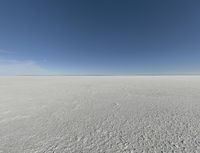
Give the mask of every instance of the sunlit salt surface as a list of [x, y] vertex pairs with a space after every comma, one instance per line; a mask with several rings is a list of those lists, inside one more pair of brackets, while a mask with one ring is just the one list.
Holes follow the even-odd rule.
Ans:
[[200, 152], [200, 76], [131, 76], [80, 76], [60, 77], [48, 76], [38, 77], [40, 76], [28, 77], [0, 77], [0, 153], [124, 153], [159, 152], [181, 152], [185, 153], [194, 152]]

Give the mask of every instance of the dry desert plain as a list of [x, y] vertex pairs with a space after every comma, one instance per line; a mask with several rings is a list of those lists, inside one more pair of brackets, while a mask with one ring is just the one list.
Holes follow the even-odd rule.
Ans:
[[0, 153], [169, 153], [200, 153], [200, 76], [18, 76], [12, 77], [0, 77]]

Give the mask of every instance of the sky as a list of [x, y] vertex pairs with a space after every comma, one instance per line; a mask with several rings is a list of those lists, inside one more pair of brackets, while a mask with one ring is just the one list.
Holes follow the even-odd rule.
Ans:
[[200, 0], [83, 0], [0, 0], [0, 75], [114, 75], [155, 74], [200, 74]]

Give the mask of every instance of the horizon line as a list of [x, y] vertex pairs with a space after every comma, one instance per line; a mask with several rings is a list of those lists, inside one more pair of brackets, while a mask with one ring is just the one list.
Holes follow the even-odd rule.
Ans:
[[65, 75], [61, 74], [58, 74], [54, 75], [0, 75], [0, 77], [4, 77], [15, 76], [200, 76], [200, 74], [111, 74], [105, 75], [107, 74], [103, 75], [105, 74], [79, 74], [81, 75], [75, 74], [63, 74]]

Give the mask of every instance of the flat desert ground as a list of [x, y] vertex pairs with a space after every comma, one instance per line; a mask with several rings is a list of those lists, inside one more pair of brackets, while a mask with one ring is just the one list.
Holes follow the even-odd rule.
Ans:
[[169, 153], [200, 153], [200, 76], [20, 76], [16, 77], [0, 77], [0, 153]]

